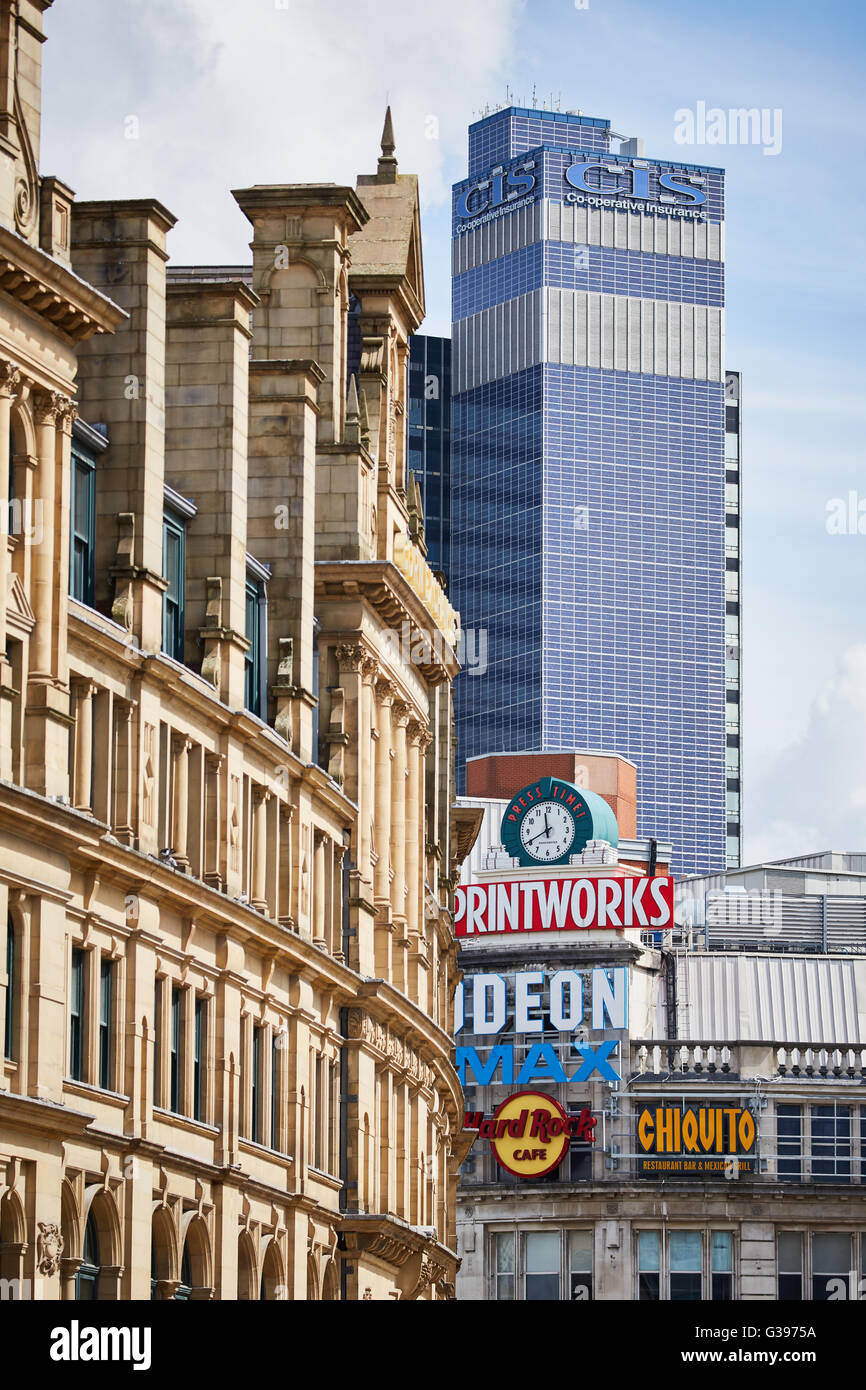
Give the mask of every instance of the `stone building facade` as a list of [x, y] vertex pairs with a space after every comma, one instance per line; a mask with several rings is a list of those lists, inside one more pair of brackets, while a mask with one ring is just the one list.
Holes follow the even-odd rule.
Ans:
[[46, 1299], [434, 1299], [454, 1294], [456, 1173], [466, 1148], [461, 1090], [450, 1059], [456, 966], [450, 903], [456, 872], [477, 828], [477, 812], [454, 809], [451, 696], [458, 621], [424, 562], [423, 528], [404, 472], [408, 342], [425, 313], [416, 178], [398, 173], [389, 116], [377, 170], [352, 188], [328, 184], [249, 188], [234, 194], [251, 224], [253, 266], [167, 269], [171, 213], [155, 199], [80, 203], [58, 179], [38, 176], [43, 0], [0, 0], [0, 398], [0, 493], [11, 500], [0, 560], [0, 1270], [4, 1291]]

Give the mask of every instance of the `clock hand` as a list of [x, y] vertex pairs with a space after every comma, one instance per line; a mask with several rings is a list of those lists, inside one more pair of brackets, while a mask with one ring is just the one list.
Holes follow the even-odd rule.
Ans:
[[549, 828], [544, 831], [545, 832], [541, 832], [524, 843], [528, 844], [534, 843], [538, 838], [549, 838], [550, 834]]

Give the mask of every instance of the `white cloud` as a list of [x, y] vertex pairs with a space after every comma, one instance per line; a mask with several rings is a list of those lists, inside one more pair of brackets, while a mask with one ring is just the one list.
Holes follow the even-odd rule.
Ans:
[[745, 801], [746, 863], [827, 849], [858, 850], [866, 848], [866, 644], [849, 647], [841, 656], [836, 670], [813, 703], [808, 725], [802, 737], [787, 747], [770, 766]]
[[[176, 261], [247, 259], [248, 226], [229, 195], [232, 187], [296, 181], [353, 183], [358, 172], [374, 172], [386, 103], [392, 104], [400, 168], [421, 176], [422, 199], [437, 201], [448, 195], [444, 161], [465, 155], [466, 128], [476, 106], [509, 55], [523, 0], [486, 0], [482, 6], [461, 0], [376, 0], [375, 5], [338, 0], [289, 0], [285, 9], [272, 0], [61, 0], [46, 16], [45, 103], [42, 168], [70, 182], [80, 198], [157, 196], [181, 219], [169, 246]], [[126, 139], [124, 121], [130, 114], [139, 118], [140, 138]]]

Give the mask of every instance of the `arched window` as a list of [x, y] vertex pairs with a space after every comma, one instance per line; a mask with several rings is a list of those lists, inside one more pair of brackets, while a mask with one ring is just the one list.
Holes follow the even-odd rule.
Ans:
[[282, 1263], [278, 1246], [275, 1239], [271, 1239], [267, 1247], [263, 1262], [260, 1289], [260, 1299], [270, 1301], [276, 1301], [285, 1299], [285, 1290], [282, 1271]]
[[181, 1262], [180, 1278], [181, 1282], [174, 1295], [174, 1299], [178, 1301], [190, 1301], [193, 1284], [192, 1267], [188, 1242], [185, 1242]]
[[96, 1301], [98, 1297], [98, 1283], [100, 1271], [99, 1250], [99, 1237], [93, 1212], [91, 1211], [86, 1222], [82, 1255], [82, 1263], [76, 1274], [75, 1282], [76, 1286], [75, 1297], [81, 1301]]
[[250, 1301], [265, 1297], [256, 1279], [255, 1254], [251, 1241], [246, 1233], [241, 1233], [239, 1238], [238, 1259], [238, 1301]]
[[7, 919], [6, 971], [7, 979], [4, 1036], [4, 1056], [9, 1059], [14, 1058], [15, 1031], [14, 1027], [15, 1005], [15, 976], [16, 954], [15, 927], [10, 913]]

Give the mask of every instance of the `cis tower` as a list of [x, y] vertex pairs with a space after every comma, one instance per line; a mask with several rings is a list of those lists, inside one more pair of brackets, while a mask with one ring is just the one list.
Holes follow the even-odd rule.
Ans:
[[637, 763], [641, 834], [672, 842], [676, 874], [716, 871], [739, 865], [741, 853], [739, 375], [724, 372], [724, 174], [721, 169], [644, 156], [642, 142], [614, 135], [609, 121], [577, 114], [508, 107], [470, 126], [468, 175], [453, 191], [453, 316], [450, 594], [466, 628], [487, 630], [488, 664], [486, 674], [457, 681], [458, 767], [465, 788], [465, 759], [488, 753], [584, 748], [619, 753]]

